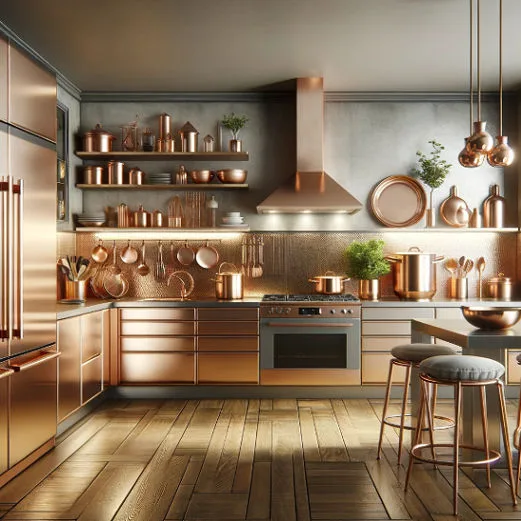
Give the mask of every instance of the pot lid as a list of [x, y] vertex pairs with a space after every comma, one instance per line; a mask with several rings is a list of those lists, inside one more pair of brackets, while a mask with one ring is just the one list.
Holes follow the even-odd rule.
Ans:
[[103, 129], [101, 124], [99, 122], [94, 129], [89, 132], [87, 132], [87, 134], [98, 135], [105, 135], [112, 139], [116, 139], [114, 138], [116, 137], [109, 132]]
[[493, 278], [489, 279], [489, 282], [496, 283], [506, 283], [510, 284], [511, 282], [511, 278], [509, 277], [504, 276], [504, 274], [499, 272], [497, 277], [491, 277]]
[[179, 133], [199, 133], [195, 127], [188, 121], [187, 121], [179, 131]]

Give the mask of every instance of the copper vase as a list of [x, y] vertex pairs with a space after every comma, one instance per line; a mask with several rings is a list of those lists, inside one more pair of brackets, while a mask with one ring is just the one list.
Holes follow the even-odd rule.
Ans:
[[365, 300], [370, 300], [375, 301], [379, 299], [380, 295], [380, 288], [379, 279], [371, 279], [365, 280], [359, 280], [358, 295], [360, 299]]

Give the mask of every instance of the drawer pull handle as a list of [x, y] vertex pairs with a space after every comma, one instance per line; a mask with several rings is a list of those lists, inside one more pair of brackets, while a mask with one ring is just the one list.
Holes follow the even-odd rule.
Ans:
[[15, 363], [9, 366], [16, 371], [23, 371], [30, 368], [37, 366], [47, 361], [61, 356], [61, 352], [50, 352], [52, 353], [44, 352], [40, 352], [39, 356], [37, 356], [24, 363]]
[[344, 328], [353, 327], [354, 325], [353, 323], [335, 324], [330, 324], [318, 323], [314, 324], [306, 323], [299, 323], [285, 322], [281, 323], [273, 322], [269, 322], [267, 325], [270, 327], [301, 327], [324, 328]]

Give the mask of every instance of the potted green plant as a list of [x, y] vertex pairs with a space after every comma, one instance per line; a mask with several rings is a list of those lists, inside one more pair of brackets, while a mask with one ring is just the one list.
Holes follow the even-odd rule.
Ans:
[[411, 173], [430, 188], [429, 199], [429, 207], [427, 210], [427, 226], [431, 227], [435, 226], [435, 214], [433, 210], [433, 194], [434, 190], [442, 185], [452, 166], [447, 160], [441, 159], [441, 152], [446, 148], [434, 139], [427, 142], [432, 145], [432, 151], [427, 155], [419, 151], [415, 152], [418, 157], [418, 166]]
[[379, 278], [390, 272], [390, 264], [385, 258], [384, 249], [384, 240], [373, 240], [366, 241], [353, 241], [345, 251], [345, 258], [347, 262], [347, 267], [346, 272], [348, 276], [359, 280], [359, 298], [367, 300], [378, 300], [380, 292]]
[[233, 112], [230, 114], [224, 115], [223, 119], [221, 123], [223, 127], [229, 130], [232, 134], [232, 138], [230, 141], [230, 152], [242, 152], [242, 142], [238, 138], [239, 133], [242, 128], [247, 124], [248, 118], [244, 115], [237, 115]]

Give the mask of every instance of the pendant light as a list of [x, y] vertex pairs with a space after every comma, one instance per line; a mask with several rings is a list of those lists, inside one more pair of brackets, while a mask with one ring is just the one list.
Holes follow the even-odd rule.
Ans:
[[515, 153], [508, 143], [508, 137], [503, 134], [503, 95], [502, 61], [503, 51], [503, 0], [499, 0], [499, 132], [497, 138], [497, 144], [488, 154], [487, 158], [490, 165], [496, 167], [503, 167], [511, 165], [513, 162], [515, 157]]
[[478, 107], [478, 120], [473, 123], [473, 133], [467, 141], [467, 149], [471, 152], [482, 155], [486, 155], [492, 150], [494, 143], [492, 136], [486, 131], [486, 122], [481, 120], [481, 97], [480, 52], [481, 39], [480, 34], [480, 0], [477, 0], [477, 85]]
[[[473, 131], [473, 110], [474, 100], [473, 81], [474, 45], [473, 22], [474, 15], [473, 12], [473, 8], [474, 0], [470, 0], [470, 50], [469, 54], [470, 58], [470, 86], [469, 90], [470, 102], [470, 135]], [[465, 145], [463, 149], [459, 154], [458, 159], [459, 163], [464, 167], [469, 168], [474, 168], [482, 165], [484, 161], [484, 155], [473, 152], [469, 150], [468, 145], [470, 136], [465, 139]]]

